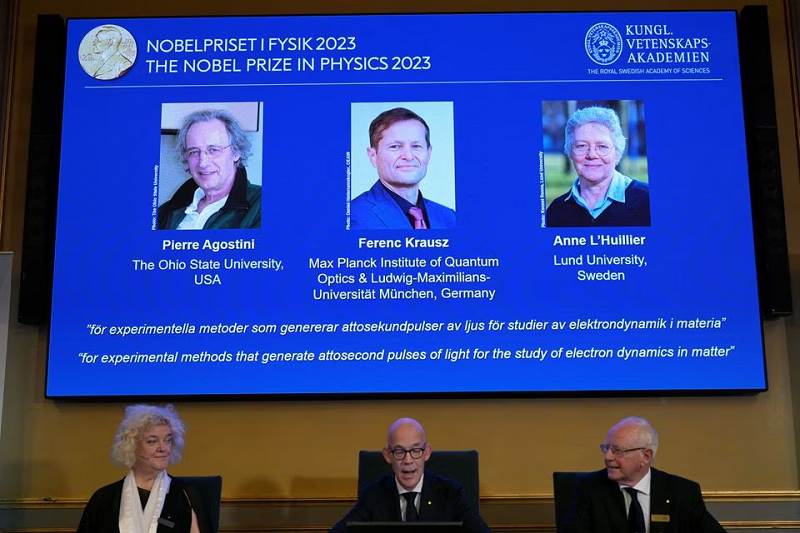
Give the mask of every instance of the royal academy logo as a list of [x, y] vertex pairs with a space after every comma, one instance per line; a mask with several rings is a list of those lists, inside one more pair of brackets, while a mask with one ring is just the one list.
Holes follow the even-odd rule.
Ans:
[[614, 63], [621, 56], [623, 44], [622, 36], [616, 28], [610, 24], [601, 22], [593, 25], [587, 32], [585, 38], [585, 48], [588, 56], [596, 63], [600, 65], [609, 65]]

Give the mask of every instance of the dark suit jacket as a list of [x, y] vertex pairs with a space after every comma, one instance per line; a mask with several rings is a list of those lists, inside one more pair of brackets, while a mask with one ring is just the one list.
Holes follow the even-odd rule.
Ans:
[[[425, 470], [417, 521], [430, 522], [463, 521], [463, 531], [471, 533], [490, 533], [489, 528], [477, 512], [471, 508], [464, 494], [463, 488], [455, 481]], [[331, 529], [329, 533], [340, 533], [345, 531], [347, 521], [366, 522], [402, 521], [399, 493], [394, 477], [390, 475], [382, 478], [364, 488], [359, 495], [356, 505]]]
[[[650, 523], [650, 533], [723, 533], [726, 532], [706, 509], [699, 486], [696, 482], [651, 468]], [[571, 511], [564, 524], [564, 530], [570, 533], [616, 533], [628, 531], [627, 518], [624, 497], [618, 483], [608, 479], [606, 469], [587, 474], [579, 480], [573, 500]]]
[[[352, 200], [350, 205], [351, 229], [412, 229], [408, 218], [397, 203], [378, 180], [370, 189]], [[430, 229], [453, 228], [456, 222], [455, 211], [438, 203], [423, 198], [428, 217]]]
[[[221, 209], [207, 220], [203, 229], [243, 229], [260, 228], [261, 218], [261, 186], [252, 184], [248, 181], [246, 169], [238, 166], [232, 187], [227, 200]], [[193, 178], [189, 178], [174, 194], [172, 198], [160, 206], [158, 210], [158, 229], [176, 229], [185, 217], [185, 208], [192, 204], [195, 192], [198, 188]]]

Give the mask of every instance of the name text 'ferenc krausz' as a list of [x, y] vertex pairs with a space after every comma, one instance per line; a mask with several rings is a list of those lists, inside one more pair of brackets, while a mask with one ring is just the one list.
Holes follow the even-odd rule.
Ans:
[[404, 239], [368, 239], [363, 237], [358, 239], [358, 247], [361, 248], [450, 248], [449, 238], [423, 238], [408, 237]]

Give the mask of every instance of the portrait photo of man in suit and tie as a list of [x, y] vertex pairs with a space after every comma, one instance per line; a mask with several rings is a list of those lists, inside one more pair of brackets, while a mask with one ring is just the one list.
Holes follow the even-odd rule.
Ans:
[[[352, 163], [349, 186], [352, 200], [349, 204], [347, 224], [348, 229], [441, 229], [454, 227], [456, 223], [455, 206], [452, 121], [452, 102], [428, 102], [404, 105], [398, 104], [383, 110], [372, 119], [368, 128], [364, 128], [364, 117], [375, 112], [375, 108], [385, 108], [387, 104], [353, 104]], [[432, 128], [421, 113], [425, 108], [440, 129], [435, 131], [437, 147], [434, 152]], [[368, 138], [359, 132], [367, 130]], [[411, 109], [412, 105], [420, 112]]]
[[347, 523], [354, 522], [462, 522], [462, 532], [467, 533], [490, 533], [489, 528], [476, 509], [471, 506], [461, 485], [454, 480], [439, 475], [425, 468], [432, 451], [423, 427], [417, 420], [410, 418], [400, 418], [390, 426], [387, 437], [387, 443], [382, 452], [384, 458], [391, 466], [392, 474], [385, 476], [366, 486], [360, 491], [356, 505], [331, 529], [329, 533], [343, 533], [347, 531]]
[[600, 445], [605, 464], [605, 469], [582, 475], [577, 484], [570, 512], [564, 524], [564, 531], [571, 533], [655, 533], [666, 532], [721, 533], [725, 531], [706, 508], [699, 485], [693, 481], [651, 467], [658, 449], [658, 433], [646, 419], [630, 416], [617, 423], [608, 431], [605, 442]]

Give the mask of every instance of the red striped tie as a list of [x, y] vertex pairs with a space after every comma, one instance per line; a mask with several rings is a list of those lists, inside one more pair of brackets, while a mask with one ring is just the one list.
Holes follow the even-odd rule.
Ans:
[[427, 229], [425, 222], [423, 213], [421, 208], [417, 207], [411, 207], [408, 212], [414, 220], [414, 229]]

